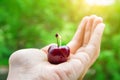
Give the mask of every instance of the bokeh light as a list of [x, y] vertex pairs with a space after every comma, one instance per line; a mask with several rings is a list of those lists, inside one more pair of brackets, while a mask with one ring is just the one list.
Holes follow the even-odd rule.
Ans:
[[113, 4], [115, 0], [85, 0], [87, 4], [92, 5], [100, 5], [104, 6]]

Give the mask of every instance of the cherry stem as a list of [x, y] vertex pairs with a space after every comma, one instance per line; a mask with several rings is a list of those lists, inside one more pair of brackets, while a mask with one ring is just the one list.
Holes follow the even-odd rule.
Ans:
[[58, 47], [61, 46], [61, 37], [57, 32], [55, 36], [57, 40], [57, 45]]

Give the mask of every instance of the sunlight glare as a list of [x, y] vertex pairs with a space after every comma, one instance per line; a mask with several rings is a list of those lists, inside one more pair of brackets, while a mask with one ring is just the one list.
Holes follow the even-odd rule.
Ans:
[[114, 3], [114, 0], [86, 0], [86, 3], [90, 5], [110, 5]]

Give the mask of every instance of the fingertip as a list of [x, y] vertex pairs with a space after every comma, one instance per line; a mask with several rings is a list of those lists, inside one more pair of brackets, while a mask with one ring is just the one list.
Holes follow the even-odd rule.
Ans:
[[86, 22], [89, 18], [89, 16], [85, 16], [82, 20], [82, 22]]
[[101, 17], [97, 17], [94, 22], [95, 23], [97, 23], [98, 24], [103, 22], [103, 18]]
[[82, 19], [84, 20], [89, 18], [89, 16], [86, 16]]
[[101, 29], [104, 30], [105, 26], [105, 24], [104, 23], [100, 23], [96, 26], [100, 28], [101, 31]]
[[105, 24], [104, 23], [101, 23], [97, 24], [97, 25], [93, 33], [95, 35], [99, 35], [97, 36], [101, 37], [105, 27]]
[[89, 17], [93, 18], [97, 18], [97, 16], [96, 15], [92, 15]]
[[102, 22], [103, 22], [103, 18], [102, 17], [98, 17], [98, 19]]

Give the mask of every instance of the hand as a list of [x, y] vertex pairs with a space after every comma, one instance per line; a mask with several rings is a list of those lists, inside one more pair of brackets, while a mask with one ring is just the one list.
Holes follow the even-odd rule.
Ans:
[[66, 45], [70, 47], [71, 52], [70, 59], [66, 62], [56, 65], [49, 63], [47, 59], [47, 51], [50, 45], [47, 46], [39, 50], [40, 49], [25, 49], [19, 50], [13, 53], [10, 58], [9, 61], [9, 70], [8, 79], [6, 80], [79, 80], [77, 79], [82, 80], [86, 72], [95, 61], [97, 58], [99, 54], [100, 48], [101, 39], [104, 28], [104, 25], [101, 17], [98, 17], [94, 15], [91, 16], [88, 16], [83, 18], [73, 38], [73, 39]]

